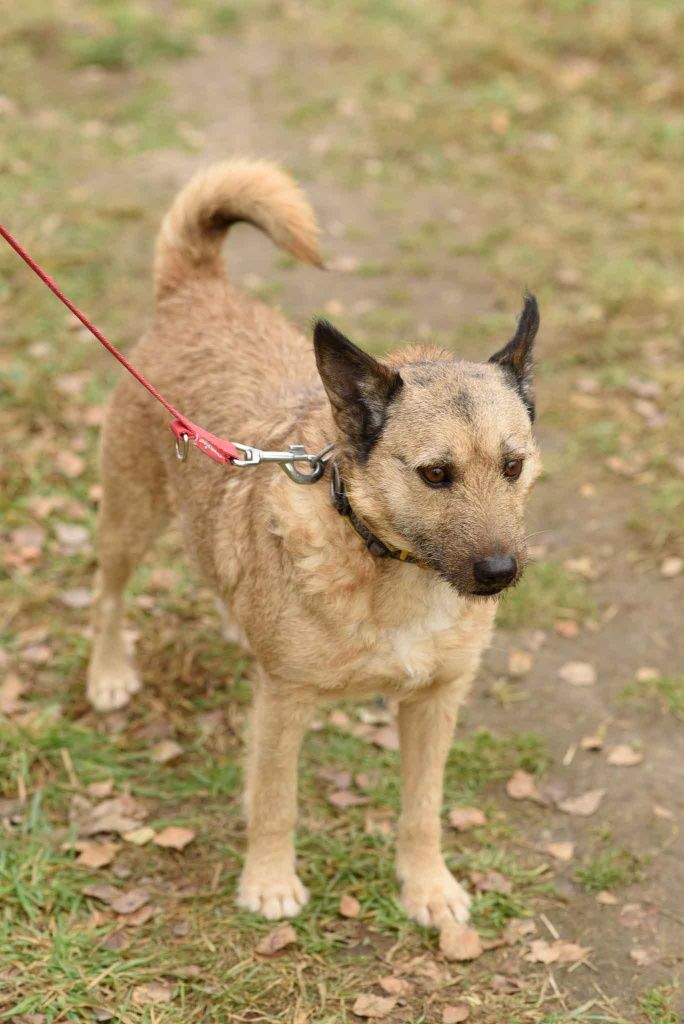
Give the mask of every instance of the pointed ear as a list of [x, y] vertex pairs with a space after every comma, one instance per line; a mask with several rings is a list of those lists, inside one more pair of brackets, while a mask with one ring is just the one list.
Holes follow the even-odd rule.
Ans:
[[327, 321], [317, 321], [314, 326], [314, 347], [318, 370], [328, 396], [337, 426], [347, 438], [360, 460], [364, 462], [382, 432], [390, 403], [404, 385], [400, 374], [375, 359], [357, 347]]
[[540, 322], [539, 312], [536, 298], [532, 295], [526, 294], [515, 334], [505, 347], [490, 357], [489, 362], [500, 365], [512, 378], [533, 422], [535, 417], [535, 408], [533, 384], [533, 346]]

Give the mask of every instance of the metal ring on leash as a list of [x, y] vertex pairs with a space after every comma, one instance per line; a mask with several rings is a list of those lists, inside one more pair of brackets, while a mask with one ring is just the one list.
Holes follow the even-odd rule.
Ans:
[[176, 437], [175, 442], [175, 453], [178, 460], [182, 462], [186, 461], [189, 449], [189, 435], [184, 432]]

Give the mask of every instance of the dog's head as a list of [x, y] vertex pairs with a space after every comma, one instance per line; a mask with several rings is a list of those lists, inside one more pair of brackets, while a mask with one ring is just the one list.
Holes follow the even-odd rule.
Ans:
[[466, 362], [445, 351], [408, 350], [382, 363], [358, 348], [327, 322], [317, 322], [314, 333], [316, 360], [338, 430], [337, 447], [342, 475], [353, 510], [381, 540], [412, 553], [432, 566], [462, 595], [493, 595], [519, 580], [526, 560], [523, 518], [526, 497], [540, 470], [540, 459], [532, 433], [534, 398], [532, 383], [532, 350], [540, 319], [535, 298], [527, 295], [514, 337], [485, 364]]

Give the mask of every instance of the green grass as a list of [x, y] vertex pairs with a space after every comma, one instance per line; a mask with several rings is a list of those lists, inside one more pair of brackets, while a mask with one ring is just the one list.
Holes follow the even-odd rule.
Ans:
[[684, 676], [678, 675], [664, 675], [652, 680], [635, 681], [624, 686], [621, 691], [622, 699], [635, 701], [642, 704], [647, 703], [657, 703], [663, 711], [679, 718], [684, 718]]
[[581, 622], [596, 612], [596, 604], [589, 585], [554, 560], [547, 560], [529, 564], [519, 586], [504, 595], [497, 616], [499, 626], [510, 629], [522, 627], [549, 627], [559, 618], [572, 619]]
[[639, 858], [627, 850], [621, 849], [610, 849], [599, 852], [595, 857], [588, 860], [575, 870], [575, 877], [589, 893], [597, 893], [605, 890], [610, 891], [619, 887], [639, 880], [643, 875], [643, 868]]
[[654, 987], [643, 993], [639, 999], [639, 1008], [648, 1024], [680, 1024], [681, 1018], [674, 1003], [678, 989], [678, 984], [672, 985], [662, 985]]

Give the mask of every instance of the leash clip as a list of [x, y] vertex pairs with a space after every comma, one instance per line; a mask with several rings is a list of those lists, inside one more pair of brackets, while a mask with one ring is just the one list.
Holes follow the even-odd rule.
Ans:
[[[263, 462], [268, 462], [278, 464], [292, 481], [299, 484], [313, 484], [324, 474], [327, 463], [332, 456], [333, 444], [329, 445], [316, 454], [309, 454], [302, 445], [290, 445], [287, 451], [277, 451], [263, 450], [233, 442], [234, 447], [245, 456], [239, 459], [234, 459], [232, 464], [240, 468], [257, 465]], [[308, 468], [304, 471], [295, 464], [305, 462]]]

